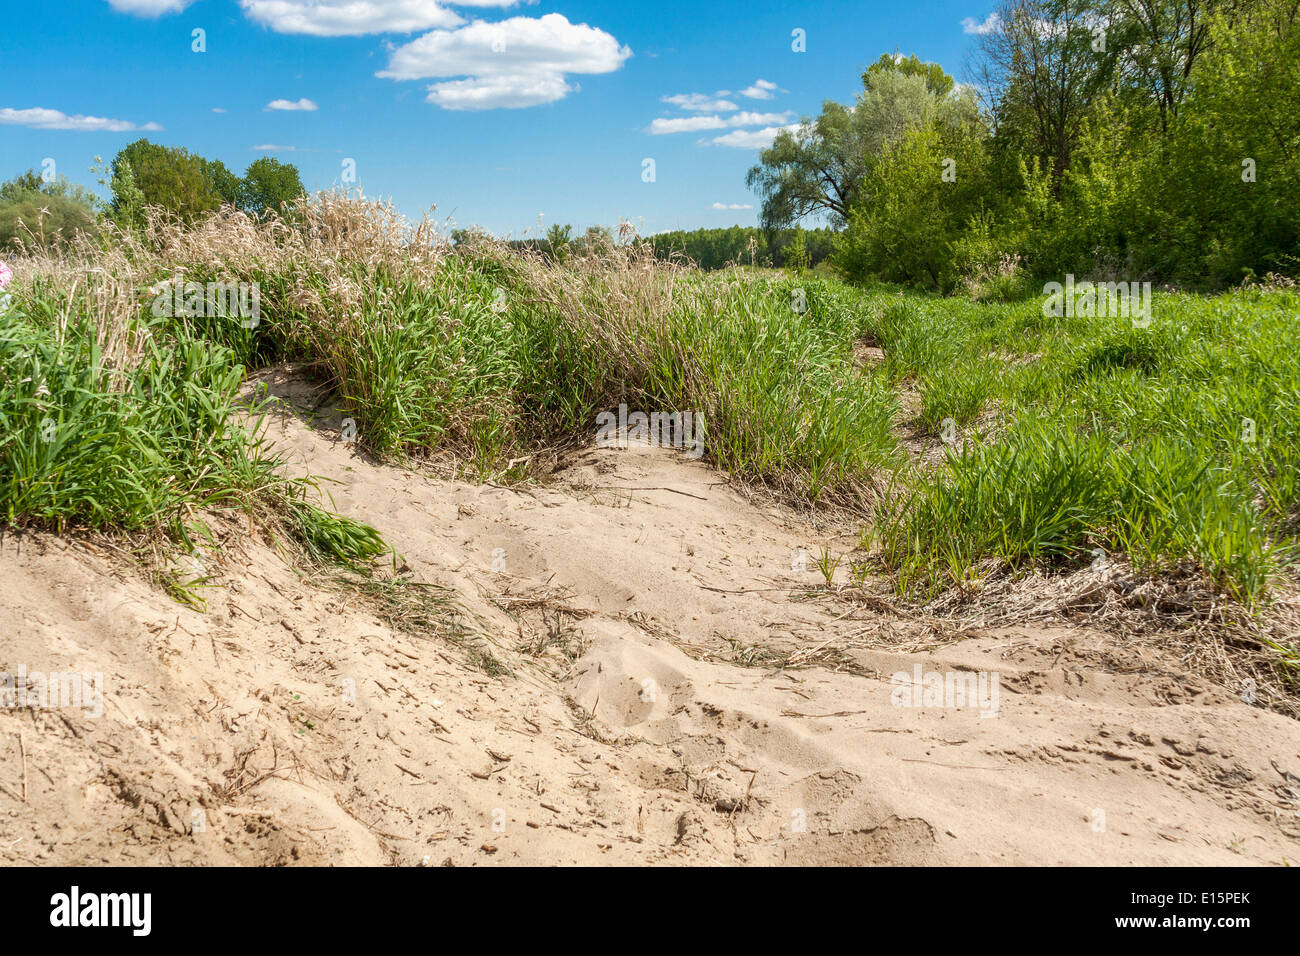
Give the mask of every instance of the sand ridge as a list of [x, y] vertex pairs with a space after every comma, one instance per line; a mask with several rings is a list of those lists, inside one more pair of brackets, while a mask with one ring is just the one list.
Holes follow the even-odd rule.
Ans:
[[[269, 433], [295, 470], [326, 476], [337, 509], [376, 526], [399, 551], [412, 577], [453, 591], [477, 637], [462, 646], [414, 636], [389, 627], [363, 599], [302, 578], [232, 518], [217, 526], [232, 546], [218, 561], [206, 613], [178, 605], [110, 550], [36, 534], [3, 541], [0, 668], [103, 673], [104, 710], [0, 708], [0, 863], [293, 864], [1280, 864], [1300, 857], [1300, 792], [1284, 774], [1300, 772], [1300, 725], [1188, 673], [1175, 659], [1095, 631], [1067, 628], [1001, 628], [935, 636], [883, 611], [818, 596], [820, 547], [847, 552], [853, 539], [742, 494], [708, 466], [669, 449], [587, 449], [564, 461], [548, 487], [507, 488], [450, 481], [367, 461], [339, 437], [336, 417], [307, 415], [314, 396], [299, 380], [280, 371], [263, 378], [285, 402]], [[997, 674], [996, 717], [942, 698], [944, 688]], [[932, 702], [894, 678], [940, 675]], [[475, 641], [509, 672], [490, 675], [471, 654]]]

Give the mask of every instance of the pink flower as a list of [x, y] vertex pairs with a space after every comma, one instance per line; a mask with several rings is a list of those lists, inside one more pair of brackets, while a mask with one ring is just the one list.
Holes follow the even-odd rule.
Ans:
[[8, 265], [0, 260], [0, 291], [4, 290], [9, 284], [13, 277], [12, 271]]

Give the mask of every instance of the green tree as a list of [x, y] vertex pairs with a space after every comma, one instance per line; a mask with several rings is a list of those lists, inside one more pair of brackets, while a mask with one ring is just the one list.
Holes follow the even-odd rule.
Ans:
[[233, 173], [219, 160], [204, 160], [204, 168], [210, 190], [220, 199], [221, 203], [232, 206], [238, 206], [241, 182], [240, 178]]
[[982, 229], [986, 202], [986, 138], [979, 126], [934, 122], [909, 130], [901, 139], [888, 144], [864, 181], [862, 201], [852, 210], [848, 227], [839, 238], [834, 262], [849, 276], [948, 289], [956, 285], [967, 271], [985, 263], [969, 261], [987, 256], [965, 238], [970, 230]]
[[120, 162], [114, 163], [109, 183], [111, 196], [110, 215], [119, 225], [129, 228], [141, 228], [144, 223], [146, 202], [144, 194], [137, 184], [130, 162], [123, 158]]
[[572, 242], [572, 227], [569, 223], [562, 226], [556, 222], [548, 229], [545, 240], [545, 251], [553, 258], [562, 262], [570, 253], [570, 246]]
[[889, 73], [896, 73], [907, 76], [920, 76], [925, 80], [927, 89], [937, 97], [946, 97], [954, 88], [955, 80], [937, 63], [923, 61], [915, 55], [903, 56], [899, 53], [883, 55], [863, 72], [862, 79], [863, 87], [869, 89], [874, 78]]
[[746, 181], [748, 188], [757, 192], [762, 199], [761, 220], [768, 229], [783, 228], [813, 214], [826, 214], [833, 223], [842, 223], [847, 217], [861, 174], [855, 161], [854, 131], [850, 112], [841, 104], [827, 100], [816, 120], [805, 119], [793, 130], [780, 130], [771, 146], [761, 151], [758, 164], [749, 170]]
[[1102, 12], [1098, 0], [1004, 0], [997, 9], [992, 29], [980, 37], [975, 72], [979, 85], [993, 101], [997, 121], [1010, 148], [1029, 153], [1051, 169], [1055, 189], [1060, 192], [1093, 97], [1104, 87], [1106, 53], [1096, 49]]
[[254, 217], [261, 217], [269, 212], [279, 215], [287, 209], [290, 215], [305, 192], [298, 170], [294, 165], [281, 162], [271, 157], [262, 157], [249, 165], [238, 189], [238, 204], [243, 211]]
[[123, 148], [111, 163], [114, 217], [132, 220], [135, 203], [141, 199], [146, 206], [157, 206], [186, 220], [192, 220], [214, 210], [220, 205], [221, 197], [213, 188], [208, 172], [207, 163], [202, 157], [181, 148], [162, 146], [141, 138]]
[[863, 73], [864, 88], [852, 108], [828, 100], [815, 120], [806, 119], [793, 130], [780, 131], [771, 147], [760, 152], [759, 163], [747, 174], [747, 185], [762, 197], [761, 223], [769, 230], [787, 227], [811, 215], [825, 215], [835, 227], [846, 223], [851, 209], [859, 202], [863, 179], [888, 146], [901, 141], [911, 130], [924, 128], [934, 121], [952, 123], [976, 121], [979, 114], [972, 93], [964, 90], [958, 94], [954, 80], [935, 65], [922, 63], [919, 59], [884, 56]]
[[1113, 0], [1105, 14], [1106, 37], [1104, 66], [1118, 87], [1134, 91], [1140, 101], [1156, 103], [1161, 133], [1165, 133], [1191, 89], [1191, 78], [1195, 65], [1210, 43], [1211, 26], [1223, 0]]
[[0, 184], [0, 249], [16, 250], [20, 245], [50, 249], [64, 248], [80, 233], [93, 234], [98, 230], [94, 194], [62, 177], [52, 182], [45, 181], [31, 170]]
[[26, 193], [39, 193], [44, 191], [46, 185], [38, 174], [31, 169], [7, 181], [0, 185], [0, 200], [11, 201]]

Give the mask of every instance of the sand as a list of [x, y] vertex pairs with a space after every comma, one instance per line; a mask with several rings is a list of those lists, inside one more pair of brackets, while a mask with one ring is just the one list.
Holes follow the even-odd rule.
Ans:
[[[270, 432], [295, 469], [329, 477], [337, 509], [376, 526], [399, 550], [412, 578], [452, 589], [477, 637], [459, 642], [409, 635], [386, 625], [363, 598], [302, 577], [236, 518], [217, 522], [230, 549], [207, 565], [214, 578], [205, 612], [179, 605], [112, 548], [40, 534], [8, 535], [0, 549], [0, 670], [103, 674], [102, 716], [89, 707], [0, 708], [0, 864], [486, 865], [649, 864], [932, 864], [1277, 865], [1300, 858], [1300, 762], [1300, 725], [1188, 672], [1173, 655], [1093, 629], [1025, 627], [942, 633], [826, 590], [814, 563], [823, 546], [851, 551], [854, 533], [742, 493], [723, 475], [670, 449], [587, 449], [563, 460], [548, 486], [514, 489], [450, 481], [367, 461], [339, 437], [337, 418], [300, 414], [315, 397], [290, 374], [265, 376], [287, 403]], [[999, 689], [995, 705], [912, 689], [934, 676]], [[482, 649], [510, 673], [485, 673]]]

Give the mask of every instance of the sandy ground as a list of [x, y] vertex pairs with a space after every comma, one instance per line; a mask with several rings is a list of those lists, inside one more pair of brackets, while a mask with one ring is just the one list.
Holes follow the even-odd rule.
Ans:
[[[233, 519], [221, 529], [232, 548], [207, 567], [217, 578], [205, 613], [176, 604], [113, 551], [41, 535], [8, 536], [0, 553], [0, 671], [102, 673], [102, 705], [0, 708], [0, 862], [8, 864], [1241, 864], [1278, 865], [1300, 859], [1300, 786], [1300, 725], [1188, 673], [1174, 659], [1096, 631], [1018, 628], [941, 633], [826, 591], [814, 563], [824, 544], [841, 553], [853, 543], [776, 506], [746, 499], [719, 474], [670, 450], [588, 450], [567, 461], [546, 489], [515, 490], [445, 481], [367, 462], [339, 439], [336, 423], [282, 414], [270, 433], [298, 468], [333, 478], [336, 507], [381, 529], [417, 579], [452, 588], [478, 638], [460, 644], [394, 632], [362, 598], [305, 580]], [[998, 689], [978, 702], [932, 691], [928, 677]], [[312, 396], [292, 380], [272, 377], [275, 390], [301, 408]], [[489, 675], [473, 647], [486, 648], [510, 673]], [[794, 570], [799, 547], [808, 551], [807, 570]]]

